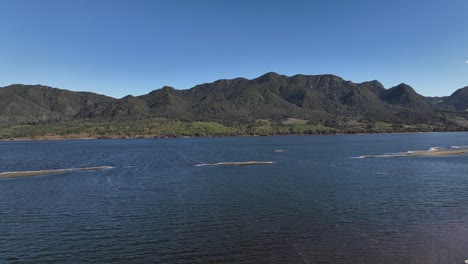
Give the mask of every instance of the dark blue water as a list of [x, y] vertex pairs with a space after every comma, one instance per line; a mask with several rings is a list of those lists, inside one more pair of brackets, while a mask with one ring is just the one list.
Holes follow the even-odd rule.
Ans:
[[[356, 156], [461, 145], [468, 146], [468, 133], [435, 134], [262, 137], [238, 138], [168, 139], [17, 142], [0, 142], [0, 172], [99, 166], [115, 166], [110, 170], [71, 172], [53, 175], [0, 180], [0, 263], [463, 263], [468, 257], [468, 156], [391, 158], [387, 159], [352, 159]], [[194, 164], [249, 160], [275, 161], [275, 164], [240, 167], [194, 167]], [[288, 150], [278, 153], [278, 149]]]

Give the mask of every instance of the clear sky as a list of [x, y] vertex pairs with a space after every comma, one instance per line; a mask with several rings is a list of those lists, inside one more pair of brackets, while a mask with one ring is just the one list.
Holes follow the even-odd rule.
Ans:
[[410, 85], [423, 95], [449, 95], [457, 89], [468, 85], [468, 0], [312, 0], [308, 1], [212, 0], [147, 0], [39, 0], [0, 0], [0, 86], [16, 83], [47, 85], [66, 89], [91, 91], [121, 98], [127, 94], [140, 95], [167, 85], [180, 89], [190, 88], [197, 84], [223, 79], [239, 77], [254, 78], [271, 71], [286, 75], [331, 73], [355, 82], [378, 79], [388, 88], [403, 82]]

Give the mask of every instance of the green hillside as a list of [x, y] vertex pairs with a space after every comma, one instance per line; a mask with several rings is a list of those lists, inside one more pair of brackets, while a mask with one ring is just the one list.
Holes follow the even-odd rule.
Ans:
[[250, 80], [242, 78], [216, 81], [212, 83], [201, 84], [187, 90], [178, 90], [171, 87], [164, 87], [141, 96], [129, 96], [117, 99], [91, 93], [70, 91], [36, 85], [12, 85], [0, 89], [0, 138], [39, 137], [44, 135], [64, 137], [72, 135], [78, 137], [195, 136], [267, 135], [387, 132], [442, 131], [459, 131], [468, 129], [467, 104], [466, 92], [468, 88], [461, 89], [441, 102], [419, 95], [410, 86], [403, 84], [387, 89], [377, 81], [358, 83], [351, 82], [334, 75], [297, 75], [290, 77], [273, 73], [268, 73], [255, 79]]

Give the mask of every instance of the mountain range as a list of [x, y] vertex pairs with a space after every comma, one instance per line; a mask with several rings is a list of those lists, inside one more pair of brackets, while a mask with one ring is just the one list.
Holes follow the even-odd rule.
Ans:
[[186, 90], [178, 90], [167, 86], [141, 96], [127, 96], [119, 99], [88, 92], [75, 92], [38, 85], [23, 85], [17, 84], [0, 88], [0, 127], [8, 127], [20, 124], [36, 124], [46, 122], [60, 122], [72, 120], [82, 121], [141, 120], [153, 118], [162, 118], [184, 122], [215, 122], [230, 126], [242, 124], [254, 124], [259, 120], [266, 120], [279, 123], [296, 120], [338, 128], [358, 124], [362, 126], [379, 122], [403, 126], [422, 124], [440, 127], [446, 127], [450, 130], [463, 130], [468, 128], [468, 86], [458, 90], [448, 97], [423, 97], [407, 84], [403, 84], [387, 89], [378, 81], [355, 83], [334, 75], [295, 75], [290, 77], [270, 72], [252, 80], [241, 78], [220, 80], [210, 83], [201, 84]]

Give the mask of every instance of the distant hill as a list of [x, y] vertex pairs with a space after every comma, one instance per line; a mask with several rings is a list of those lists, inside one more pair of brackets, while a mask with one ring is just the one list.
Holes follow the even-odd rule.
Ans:
[[268, 73], [253, 80], [249, 80], [241, 78], [229, 80], [219, 80], [215, 82], [198, 85], [188, 90], [179, 90], [169, 87], [165, 87], [143, 96], [119, 99], [111, 103], [103, 102], [96, 105], [90, 105], [82, 109], [77, 116], [84, 118], [100, 117], [104, 118], [147, 117], [161, 117], [175, 118], [183, 120], [198, 120], [217, 121], [227, 123], [242, 121], [247, 122], [259, 119], [283, 120], [289, 117], [311, 120], [322, 120], [351, 117], [361, 119], [394, 121], [403, 117], [394, 114], [410, 110], [421, 116], [433, 106], [423, 97], [417, 94], [411, 87], [403, 84], [387, 90], [377, 81], [354, 83], [333, 75], [317, 75], [313, 76], [299, 75], [289, 77], [273, 73]]
[[88, 92], [75, 92], [38, 85], [24, 85], [16, 84], [0, 88], [0, 126], [7, 126], [12, 124], [36, 122], [50, 120], [61, 120], [75, 117], [77, 113], [87, 106], [99, 103], [111, 103], [114, 99], [109, 97]]
[[437, 104], [439, 106], [443, 108], [458, 111], [468, 111], [468, 86], [455, 91], [451, 96], [450, 96], [446, 98]]
[[355, 83], [330, 74], [322, 75], [296, 75], [290, 77], [271, 72], [251, 80], [241, 78], [222, 80], [198, 85], [188, 90], [178, 90], [171, 87], [164, 87], [142, 96], [129, 96], [118, 99], [92, 93], [69, 91], [37, 85], [12, 85], [0, 89], [0, 127], [6, 127], [17, 124], [29, 124], [39, 122], [50, 122], [72, 120], [79, 122], [89, 121], [104, 122], [122, 121], [129, 122], [158, 118], [188, 122], [214, 122], [233, 127], [248, 127], [258, 125], [259, 120], [266, 120], [280, 125], [288, 120], [302, 120], [308, 124], [324, 126], [342, 131], [371, 131], [385, 127], [384, 131], [393, 131], [388, 126], [402, 130], [408, 127], [425, 126], [427, 131], [431, 128], [455, 130], [468, 128], [468, 122], [465, 114], [448, 111], [443, 109], [463, 111], [468, 107], [468, 87], [459, 90], [449, 97], [437, 99], [424, 97], [415, 92], [409, 85], [403, 84], [387, 89], [378, 81]]
[[422, 110], [427, 110], [431, 108], [431, 103], [427, 99], [420, 95], [415, 92], [413, 88], [408, 85], [402, 83], [402, 84], [389, 89], [381, 93], [382, 100], [391, 104], [407, 108]]

